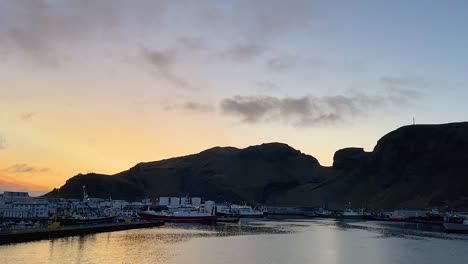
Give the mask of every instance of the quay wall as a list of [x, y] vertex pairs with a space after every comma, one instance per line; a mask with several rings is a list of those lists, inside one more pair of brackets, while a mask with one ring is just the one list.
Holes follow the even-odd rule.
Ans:
[[0, 233], [0, 245], [5, 244], [26, 242], [47, 239], [58, 238], [98, 233], [107, 232], [126, 230], [144, 228], [155, 227], [164, 225], [164, 222], [160, 221], [140, 221], [142, 222], [126, 223], [98, 224], [94, 225], [71, 226], [54, 229], [39, 229], [17, 230], [4, 233]]

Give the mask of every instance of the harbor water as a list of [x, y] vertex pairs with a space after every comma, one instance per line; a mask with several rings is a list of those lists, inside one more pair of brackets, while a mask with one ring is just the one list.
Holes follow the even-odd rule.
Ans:
[[121, 231], [5, 245], [0, 246], [0, 263], [123, 263], [150, 263], [154, 264], [165, 263], [200, 263], [207, 264], [230, 263], [344, 263], [349, 264], [378, 263], [382, 264], [399, 263], [466, 263], [468, 259], [468, 235], [444, 234], [440, 227], [411, 224], [379, 222], [370, 222], [299, 219], [290, 220], [242, 219], [241, 223], [230, 223], [213, 225], [191, 224], [168, 224], [162, 227]]

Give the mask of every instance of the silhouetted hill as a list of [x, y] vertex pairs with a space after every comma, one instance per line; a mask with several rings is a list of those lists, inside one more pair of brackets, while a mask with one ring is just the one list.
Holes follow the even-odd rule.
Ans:
[[455, 123], [440, 125], [417, 125], [402, 127], [380, 138], [373, 152], [366, 152], [361, 148], [349, 148], [340, 150], [335, 153], [333, 167], [322, 167], [314, 157], [302, 153], [285, 144], [271, 143], [240, 149], [229, 147], [217, 147], [192, 155], [153, 162], [141, 163], [128, 170], [112, 176], [95, 174], [78, 175], [68, 180], [65, 185], [46, 194], [50, 197], [81, 197], [81, 185], [86, 185], [90, 194], [95, 197], [133, 200], [145, 197], [176, 196], [193, 195], [221, 201], [244, 202], [277, 205], [302, 206], [321, 206], [326, 198], [332, 207], [341, 208], [349, 201], [356, 207], [365, 207], [375, 209], [450, 207], [468, 209], [468, 123]]
[[338, 180], [315, 191], [312, 200], [327, 196], [334, 206], [338, 206], [350, 201], [356, 206], [370, 207], [375, 209], [408, 208], [425, 208], [436, 207], [443, 208], [447, 207], [468, 209], [468, 123], [454, 123], [441, 125], [416, 125], [403, 127], [386, 135], [379, 140], [373, 152], [368, 153], [358, 148], [344, 149], [336, 152], [334, 159], [333, 169], [341, 172]]
[[47, 194], [48, 197], [81, 197], [81, 185], [86, 185], [90, 195], [96, 197], [133, 200], [146, 197], [173, 196], [182, 196], [186, 195], [199, 196], [222, 201], [265, 203], [277, 195], [297, 186], [311, 182], [325, 181], [325, 174], [317, 160], [296, 150], [285, 144], [275, 143], [271, 143], [240, 149], [229, 147], [217, 147], [192, 155], [153, 162], [141, 163], [128, 170], [112, 176], [95, 174], [78, 175], [68, 180], [64, 186]]

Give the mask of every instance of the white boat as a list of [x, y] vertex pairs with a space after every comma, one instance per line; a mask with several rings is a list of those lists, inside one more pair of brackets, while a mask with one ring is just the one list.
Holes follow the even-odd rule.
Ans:
[[362, 213], [356, 212], [349, 208], [350, 209], [346, 209], [342, 211], [340, 216], [344, 218], [357, 218], [362, 217], [363, 214]]
[[214, 213], [214, 202], [210, 201], [206, 201], [204, 207], [198, 209], [194, 208], [189, 210], [189, 209], [184, 208], [180, 210], [164, 210], [158, 212], [150, 209], [138, 213], [141, 218], [145, 220], [158, 220], [172, 222], [191, 222], [208, 223], [212, 223], [216, 222], [217, 217]]
[[331, 211], [327, 210], [323, 208], [321, 208], [315, 213], [318, 217], [322, 217], [326, 218], [334, 216], [334, 213]]
[[363, 218], [364, 214], [362, 209], [361, 212], [357, 212], [352, 209], [351, 207], [351, 203], [348, 203], [348, 205], [339, 215], [340, 218], [351, 218], [349, 219]]
[[257, 209], [252, 208], [251, 206], [245, 205], [238, 205], [234, 204], [232, 205], [231, 206], [231, 214], [230, 216], [242, 217], [249, 218], [253, 218], [262, 217], [266, 214], [264, 212]]
[[237, 205], [233, 204], [235, 205], [227, 205], [217, 206], [217, 215], [222, 216], [236, 217], [253, 218], [258, 218], [263, 217], [265, 213], [261, 210], [255, 209], [250, 206], [246, 205]]

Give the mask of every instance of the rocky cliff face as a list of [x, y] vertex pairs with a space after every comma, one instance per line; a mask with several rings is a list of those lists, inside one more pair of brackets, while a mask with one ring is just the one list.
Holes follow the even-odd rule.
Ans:
[[442, 125], [419, 125], [403, 127], [386, 135], [379, 140], [373, 152], [367, 153], [359, 149], [344, 149], [336, 153], [333, 167], [354, 180], [354, 186], [366, 186], [367, 190], [373, 190], [369, 193], [358, 195], [360, 202], [375, 208], [388, 208], [403, 207], [410, 208], [433, 207], [453, 207], [464, 208], [468, 207], [468, 123], [455, 123]]
[[337, 151], [334, 156], [333, 168], [350, 172], [362, 169], [364, 166], [368, 165], [369, 161], [370, 161], [371, 153], [365, 152], [363, 148], [348, 148], [342, 149]]
[[86, 185], [90, 195], [97, 197], [123, 199], [136, 199], [147, 197], [194, 195], [221, 201], [244, 202], [278, 205], [299, 206], [321, 206], [326, 198], [334, 208], [341, 208], [349, 201], [356, 207], [364, 207], [374, 209], [449, 207], [468, 210], [468, 123], [454, 123], [442, 125], [419, 125], [402, 127], [382, 137], [372, 152], [366, 152], [361, 148], [349, 148], [340, 150], [335, 153], [333, 167], [322, 167], [314, 157], [302, 153], [285, 144], [277, 143], [264, 144], [243, 149], [216, 147], [197, 154], [155, 162], [141, 163], [128, 170], [112, 176], [94, 174], [78, 175], [68, 180], [66, 184], [46, 195], [50, 197], [81, 197], [81, 185]]

